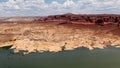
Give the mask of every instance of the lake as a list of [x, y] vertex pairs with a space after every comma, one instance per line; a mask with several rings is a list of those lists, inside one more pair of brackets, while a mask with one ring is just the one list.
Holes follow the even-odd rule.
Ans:
[[32, 53], [27, 55], [17, 54], [13, 54], [9, 52], [12, 50], [0, 50], [0, 68], [120, 68], [120, 49], [112, 47], [107, 47], [109, 48], [101, 49], [95, 49], [91, 51], [87, 50], [89, 49], [83, 48], [79, 48], [74, 50], [68, 51], [64, 51], [56, 53], [45, 52], [43, 53]]

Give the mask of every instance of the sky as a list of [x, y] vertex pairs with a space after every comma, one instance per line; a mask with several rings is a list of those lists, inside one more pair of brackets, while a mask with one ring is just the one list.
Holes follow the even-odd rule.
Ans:
[[45, 16], [52, 15], [63, 14], [68, 13], [83, 14], [120, 14], [120, 0], [0, 0], [0, 17], [7, 17], [22, 16]]

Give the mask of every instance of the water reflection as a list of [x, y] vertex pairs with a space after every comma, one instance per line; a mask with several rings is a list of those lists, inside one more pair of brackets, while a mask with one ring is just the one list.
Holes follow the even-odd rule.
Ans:
[[120, 54], [120, 49], [112, 47], [109, 47], [105, 49], [100, 50], [102, 49], [95, 49], [92, 51], [87, 50], [89, 49], [83, 48], [79, 48], [75, 50], [71, 51], [66, 51], [55, 53], [43, 52], [45, 53], [34, 53], [26, 55], [25, 56], [21, 54], [15, 54], [11, 53], [11, 50], [0, 50], [0, 68], [120, 68], [120, 58], [119, 60]]

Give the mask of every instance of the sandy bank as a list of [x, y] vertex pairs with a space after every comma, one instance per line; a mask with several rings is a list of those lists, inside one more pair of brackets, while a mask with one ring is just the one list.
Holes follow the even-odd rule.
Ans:
[[118, 33], [114, 33], [115, 30], [120, 31], [119, 28], [115, 29], [108, 29], [110, 28], [104, 29], [103, 28], [96, 26], [89, 26], [91, 27], [85, 25], [75, 26], [71, 26], [73, 27], [66, 25], [50, 24], [46, 24], [40, 23], [42, 24], [26, 24], [4, 25], [0, 25], [0, 47], [6, 46], [9, 45], [13, 45], [11, 49], [14, 49], [14, 52], [17, 53], [20, 51], [22, 51], [26, 54], [34, 52], [42, 52], [46, 51], [53, 52], [58, 52], [64, 50], [72, 50], [79, 47], [85, 47], [91, 50], [95, 49], [93, 48], [98, 48], [102, 49], [108, 46], [111, 46], [120, 47], [120, 36], [118, 35], [114, 35]]

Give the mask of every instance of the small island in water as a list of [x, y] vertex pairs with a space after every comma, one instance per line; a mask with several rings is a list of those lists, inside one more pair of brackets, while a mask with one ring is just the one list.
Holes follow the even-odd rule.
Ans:
[[69, 13], [65, 14], [59, 15], [54, 15], [42, 17], [37, 16], [35, 17], [14, 17], [0, 18], [0, 48], [11, 49], [16, 53], [18, 53], [22, 50], [24, 54], [27, 54], [35, 52], [39, 52], [41, 53], [46, 51], [53, 52], [57, 52], [65, 50], [73, 50], [77, 48], [84, 47], [89, 48], [87, 49], [92, 50], [96, 48], [103, 49], [109, 46], [113, 46], [119, 48], [120, 48], [120, 15], [114, 14], [76, 14]]

